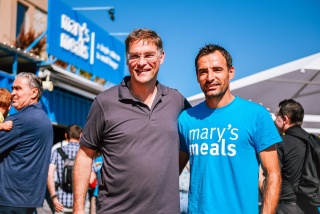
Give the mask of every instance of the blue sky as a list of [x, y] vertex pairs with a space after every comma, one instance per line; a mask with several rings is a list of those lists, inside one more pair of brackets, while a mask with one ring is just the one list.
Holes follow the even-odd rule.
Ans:
[[[72, 7], [82, 7], [115, 6], [115, 22], [109, 19], [107, 11], [82, 11], [82, 14], [93, 21], [104, 29], [111, 33], [123, 33], [130, 32], [134, 29], [145, 27], [155, 30], [163, 39], [166, 56], [165, 61], [159, 72], [158, 78], [161, 83], [177, 89], [185, 96], [188, 97], [201, 92], [200, 88], [196, 80], [194, 64], [194, 59], [199, 49], [206, 44], [211, 43], [219, 44], [226, 48], [232, 55], [236, 72], [235, 80], [257, 72], [313, 54], [320, 52], [320, 0], [270, 0], [266, 1], [248, 0], [241, 1], [233, 0], [191, 0], [185, 1], [177, 0], [165, 1], [143, 0], [62, 0]], [[120, 41], [124, 41], [125, 36], [116, 36]]]

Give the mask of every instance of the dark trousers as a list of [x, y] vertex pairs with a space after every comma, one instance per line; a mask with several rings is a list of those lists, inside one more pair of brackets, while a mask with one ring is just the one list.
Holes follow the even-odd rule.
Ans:
[[33, 214], [36, 209], [35, 207], [33, 208], [14, 207], [2, 206], [0, 204], [0, 214]]
[[277, 209], [276, 214], [319, 214], [317, 207], [312, 206], [305, 204], [283, 204], [279, 203]]

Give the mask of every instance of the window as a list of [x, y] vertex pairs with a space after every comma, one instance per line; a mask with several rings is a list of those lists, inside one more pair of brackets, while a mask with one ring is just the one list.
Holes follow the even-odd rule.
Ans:
[[17, 7], [17, 15], [16, 32], [16, 37], [18, 36], [21, 30], [21, 29], [25, 27], [25, 19], [26, 13], [28, 9], [29, 8], [24, 5], [18, 2]]

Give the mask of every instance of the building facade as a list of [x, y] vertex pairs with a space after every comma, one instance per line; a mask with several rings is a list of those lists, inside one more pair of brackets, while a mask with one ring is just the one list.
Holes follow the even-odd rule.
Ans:
[[[89, 109], [94, 98], [99, 93], [118, 83], [124, 74], [124, 45], [111, 36], [106, 32], [62, 2], [58, 0], [0, 0], [0, 87], [10, 89], [16, 75], [21, 71], [32, 72], [42, 78], [45, 90], [41, 102], [53, 125], [55, 133], [54, 143], [61, 141], [64, 137], [65, 126], [75, 123], [84, 126]], [[15, 109], [11, 108], [10, 114], [15, 114]], [[98, 42], [105, 39], [107, 43]]]

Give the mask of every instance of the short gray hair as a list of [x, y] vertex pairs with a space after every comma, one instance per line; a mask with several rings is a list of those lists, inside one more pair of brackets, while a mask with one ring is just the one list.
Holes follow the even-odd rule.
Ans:
[[37, 88], [38, 90], [37, 100], [39, 101], [41, 97], [43, 92], [42, 81], [39, 77], [32, 73], [28, 72], [21, 72], [16, 75], [15, 79], [22, 77], [22, 78], [26, 78], [28, 80], [28, 84], [30, 88]]

